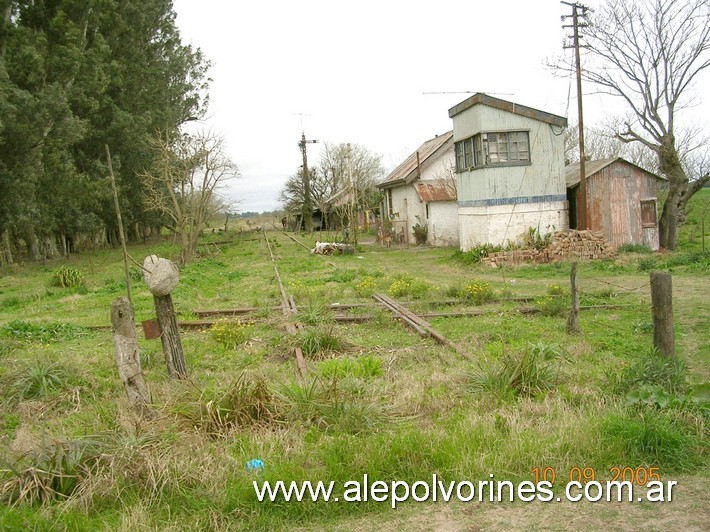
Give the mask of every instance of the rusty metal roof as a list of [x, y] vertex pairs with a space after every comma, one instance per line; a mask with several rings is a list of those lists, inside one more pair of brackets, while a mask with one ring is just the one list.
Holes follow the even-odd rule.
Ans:
[[453, 141], [453, 131], [449, 131], [424, 142], [417, 150], [410, 155], [385, 178], [382, 182], [377, 185], [380, 188], [386, 188], [395, 184], [408, 183], [418, 176], [417, 159], [417, 153], [419, 156], [419, 166], [424, 166], [437, 158], [433, 157], [437, 152], [441, 154], [445, 153]]
[[484, 105], [512, 113], [552, 124], [558, 126], [563, 127], [567, 127], [567, 119], [563, 117], [511, 102], [490, 96], [484, 93], [477, 93], [448, 110], [450, 119], [469, 108], [479, 104]]
[[[585, 177], [588, 178], [617, 161], [621, 162], [628, 165], [633, 166], [654, 177], [659, 180], [665, 180], [664, 178], [638, 166], [620, 157], [615, 157], [606, 159], [590, 161], [585, 161]], [[571, 188], [579, 184], [580, 180], [580, 164], [578, 162], [566, 166], [565, 169], [566, 184], [567, 188]]]
[[415, 189], [419, 197], [422, 202], [451, 201], [455, 201], [457, 197], [455, 188], [455, 184], [453, 187], [444, 182], [438, 181], [420, 181], [414, 184]]

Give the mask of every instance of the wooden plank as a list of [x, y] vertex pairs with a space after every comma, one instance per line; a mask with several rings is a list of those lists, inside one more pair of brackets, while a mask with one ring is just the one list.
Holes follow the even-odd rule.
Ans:
[[395, 306], [391, 304], [387, 297], [381, 294], [374, 294], [373, 298], [379, 301], [395, 315], [395, 317], [400, 319], [416, 331], [420, 336], [424, 338], [429, 336], [427, 332], [415, 321], [410, 318], [398, 310]]
[[449, 340], [443, 335], [437, 331], [427, 322], [402, 305], [382, 294], [375, 294], [375, 298], [381, 301], [395, 312], [397, 312], [417, 331], [423, 331], [426, 335], [431, 337], [441, 344], [446, 346], [452, 349], [465, 358], [470, 359], [469, 355], [458, 346]]

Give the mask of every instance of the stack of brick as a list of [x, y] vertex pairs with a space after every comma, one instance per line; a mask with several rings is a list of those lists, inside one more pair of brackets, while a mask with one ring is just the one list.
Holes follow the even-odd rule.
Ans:
[[534, 249], [518, 249], [491, 253], [486, 257], [482, 259], [483, 263], [492, 267], [496, 267], [503, 264], [514, 264], [526, 262], [546, 263], [565, 260], [585, 260], [606, 259], [614, 256], [614, 251], [604, 237], [603, 233], [595, 231], [561, 230], [552, 234], [549, 245], [542, 250]]
[[548, 262], [552, 262], [558, 260], [590, 260], [611, 258], [615, 255], [610, 245], [606, 240], [602, 232], [586, 230], [587, 231], [567, 230], [554, 232], [550, 244], [545, 251], [548, 256]]

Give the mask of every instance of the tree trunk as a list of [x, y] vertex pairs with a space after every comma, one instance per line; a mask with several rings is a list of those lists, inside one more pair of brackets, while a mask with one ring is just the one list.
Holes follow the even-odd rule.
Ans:
[[40, 259], [40, 252], [38, 239], [34, 230], [29, 230], [26, 235], [26, 241], [28, 253], [31, 260], [36, 261]]
[[678, 232], [679, 226], [685, 216], [685, 209], [688, 199], [685, 195], [689, 180], [680, 161], [675, 144], [675, 139], [672, 133], [663, 138], [658, 153], [660, 173], [667, 177], [669, 190], [659, 222], [659, 243], [662, 248], [669, 250], [676, 250], [678, 243]]
[[4, 262], [10, 265], [13, 264], [13, 259], [12, 246], [10, 238], [9, 231], [5, 229], [2, 236], [2, 246], [0, 246], [0, 250], [2, 251], [2, 258]]
[[142, 416], [149, 417], [153, 414], [150, 409], [150, 396], [140, 365], [139, 347], [137, 341], [133, 309], [130, 303], [124, 296], [115, 299], [111, 306], [111, 321], [119, 375], [122, 381], [130, 403]]

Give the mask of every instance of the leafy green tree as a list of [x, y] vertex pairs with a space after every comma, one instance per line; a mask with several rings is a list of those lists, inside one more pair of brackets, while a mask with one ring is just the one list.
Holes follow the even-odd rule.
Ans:
[[24, 244], [32, 257], [48, 256], [60, 251], [65, 254], [80, 239], [85, 243], [115, 240], [116, 224], [108, 184], [104, 145], [110, 145], [118, 182], [124, 221], [130, 236], [139, 236], [143, 227], [160, 225], [160, 217], [145, 207], [146, 193], [138, 175], [152, 164], [153, 155], [148, 142], [157, 130], [176, 132], [186, 120], [203, 115], [207, 102], [207, 70], [209, 66], [199, 50], [181, 44], [171, 0], [6, 0], [0, 3], [0, 235], [5, 259]]

